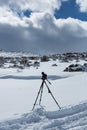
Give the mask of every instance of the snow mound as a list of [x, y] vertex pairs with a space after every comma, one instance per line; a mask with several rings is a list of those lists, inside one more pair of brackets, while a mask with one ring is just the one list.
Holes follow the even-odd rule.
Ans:
[[77, 105], [66, 108], [63, 108], [57, 111], [49, 112], [50, 111], [45, 111], [45, 109], [44, 108], [40, 108], [36, 109], [30, 113], [24, 114], [20, 117], [16, 119], [13, 119], [6, 121], [0, 123], [0, 130], [87, 130], [87, 102]]

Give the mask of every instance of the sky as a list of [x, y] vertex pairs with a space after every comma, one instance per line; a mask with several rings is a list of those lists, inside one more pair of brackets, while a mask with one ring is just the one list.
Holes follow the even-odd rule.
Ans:
[[87, 50], [87, 0], [25, 0], [0, 0], [0, 49], [8, 51], [19, 51], [35, 53], [42, 54], [58, 53], [73, 52], [86, 52]]

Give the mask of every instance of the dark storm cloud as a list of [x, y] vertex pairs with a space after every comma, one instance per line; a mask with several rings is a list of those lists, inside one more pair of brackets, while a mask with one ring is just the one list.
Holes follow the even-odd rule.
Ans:
[[31, 25], [27, 27], [16, 26], [12, 26], [7, 24], [0, 24], [0, 48], [11, 51], [29, 51], [33, 53], [60, 53], [74, 51], [86, 51], [87, 45], [86, 40], [87, 42], [87, 31], [81, 27], [78, 23], [78, 22], [71, 24], [73, 23], [69, 21], [73, 21], [71, 18], [63, 21], [62, 22], [58, 21], [57, 22], [59, 23], [55, 24], [54, 20], [51, 16], [47, 14], [48, 15], [44, 15], [43, 20], [41, 23], [41, 19], [38, 24], [42, 27], [41, 28], [37, 27], [33, 27], [35, 26], [33, 24], [29, 24]]

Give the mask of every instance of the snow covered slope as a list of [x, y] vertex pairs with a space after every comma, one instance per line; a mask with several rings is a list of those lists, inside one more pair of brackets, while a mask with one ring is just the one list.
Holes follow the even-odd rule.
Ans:
[[69, 108], [64, 108], [58, 111], [50, 112], [45, 111], [43, 108], [39, 108], [30, 113], [24, 114], [20, 117], [16, 119], [11, 119], [0, 123], [0, 130], [87, 130], [87, 103], [82, 103], [84, 104], [80, 104]]
[[[40, 66], [36, 67], [32, 65], [31, 67], [27, 67], [23, 69], [17, 68], [4, 68], [0, 68], [0, 130], [52, 130], [86, 130], [87, 128], [87, 72], [64, 72], [63, 70], [68, 66], [77, 62], [75, 59], [68, 62], [62, 62], [59, 60], [54, 60], [50, 59], [50, 61], [46, 62], [40, 62]], [[52, 98], [44, 84], [44, 89], [41, 103], [42, 107], [39, 106], [37, 101], [37, 103], [34, 111], [31, 111], [39, 89], [42, 82], [41, 77], [41, 72], [43, 71], [48, 74], [48, 80], [52, 83], [51, 85], [46, 81], [49, 87], [62, 109], [60, 110]], [[80, 59], [78, 63], [82, 65], [87, 62], [87, 61]], [[33, 63], [37, 60], [35, 59], [36, 60], [32, 61]]]

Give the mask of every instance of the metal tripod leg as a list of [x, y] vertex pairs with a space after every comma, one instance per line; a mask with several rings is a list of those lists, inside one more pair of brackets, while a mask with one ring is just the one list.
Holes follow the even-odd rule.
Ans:
[[44, 87], [42, 84], [41, 91], [39, 103], [40, 106], [41, 103], [42, 95], [43, 91], [43, 87]]
[[60, 110], [61, 108], [60, 106], [54, 97], [52, 93], [47, 84], [46, 81], [44, 81], [49, 93], [50, 93], [55, 102], [59, 108]]
[[38, 99], [40, 93], [44, 83], [44, 81], [43, 81], [38, 92], [36, 99], [33, 106], [32, 110], [34, 110], [34, 108]]

